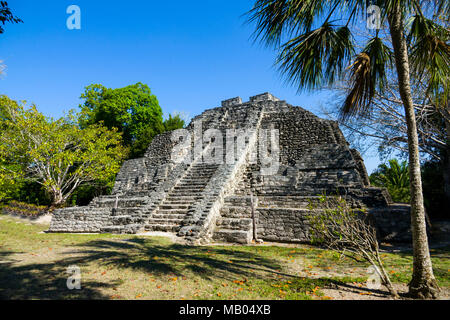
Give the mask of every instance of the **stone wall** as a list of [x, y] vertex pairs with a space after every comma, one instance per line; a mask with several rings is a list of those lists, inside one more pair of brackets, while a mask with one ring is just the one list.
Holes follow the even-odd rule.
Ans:
[[370, 182], [368, 173], [364, 164], [364, 162], [359, 152], [355, 149], [350, 149], [351, 152], [354, 160], [355, 160], [357, 166], [357, 170], [360, 176], [362, 183], [363, 181], [364, 186], [370, 186]]
[[101, 232], [102, 228], [108, 225], [110, 219], [111, 211], [104, 208], [76, 207], [68, 208], [56, 210], [53, 214], [49, 231], [52, 232], [62, 232], [85, 233], [97, 233]]
[[269, 209], [259, 208], [256, 210], [257, 222], [257, 234], [258, 238], [268, 241], [281, 242], [305, 242], [309, 241], [308, 226], [308, 217], [309, 212], [307, 209], [303, 210], [284, 208], [273, 208]]
[[279, 129], [280, 151], [281, 164], [294, 165], [296, 160], [301, 158], [311, 145], [321, 145], [336, 144], [336, 139], [327, 121], [322, 120], [300, 108], [290, 107], [282, 111], [266, 113], [263, 119], [261, 127], [265, 129]]
[[[308, 209], [278, 208], [257, 208], [256, 212], [257, 230], [257, 234], [258, 238], [266, 241], [281, 242], [300, 242], [304, 243], [310, 241], [308, 216], [312, 214]], [[393, 206], [388, 209], [373, 209], [368, 212], [371, 217], [377, 232], [378, 240], [384, 242], [406, 242], [410, 243], [411, 238], [409, 206], [401, 205]]]
[[165, 132], [165, 133], [158, 135], [154, 138], [145, 155], [146, 160], [149, 165], [158, 165], [167, 163], [171, 162], [172, 150], [175, 143], [171, 138], [172, 132]]

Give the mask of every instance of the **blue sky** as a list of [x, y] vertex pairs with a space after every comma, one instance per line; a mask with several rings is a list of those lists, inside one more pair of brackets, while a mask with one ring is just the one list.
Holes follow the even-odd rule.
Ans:
[[[99, 83], [112, 88], [121, 87], [138, 82], [146, 83], [157, 97], [164, 112], [169, 113], [177, 111], [194, 116], [209, 108], [219, 106], [222, 100], [240, 95], [246, 102], [250, 96], [268, 91], [290, 103], [318, 113], [321, 105], [329, 103], [330, 99], [325, 92], [318, 92], [298, 94], [295, 88], [284, 83], [283, 79], [273, 66], [276, 54], [273, 50], [251, 41], [252, 26], [245, 24], [245, 19], [242, 15], [252, 7], [253, 0], [139, 1], [99, 1], [64, 0], [52, 1], [8, 0], [9, 6], [25, 23], [16, 25], [6, 25], [4, 34], [0, 36], [0, 59], [7, 65], [6, 74], [0, 80], [0, 93], [17, 100], [26, 100], [37, 105], [39, 110], [50, 116], [59, 117], [63, 112], [78, 106], [80, 102], [79, 98], [86, 85]], [[73, 3], [81, 8], [81, 30], [68, 30], [66, 26], [68, 16], [66, 8]], [[369, 173], [377, 166], [379, 158], [364, 156]]]

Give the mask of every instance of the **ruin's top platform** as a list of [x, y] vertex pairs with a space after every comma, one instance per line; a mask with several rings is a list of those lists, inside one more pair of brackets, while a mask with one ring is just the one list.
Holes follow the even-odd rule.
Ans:
[[[279, 101], [281, 100], [275, 97], [275, 96], [268, 92], [261, 94], [250, 97], [249, 103], [250, 102], [271, 101]], [[222, 107], [229, 107], [243, 104], [241, 97], [236, 97], [234, 98], [228, 99], [221, 102]]]

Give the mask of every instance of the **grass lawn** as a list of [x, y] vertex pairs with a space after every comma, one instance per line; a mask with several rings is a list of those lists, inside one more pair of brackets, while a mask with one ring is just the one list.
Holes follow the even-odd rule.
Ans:
[[[339, 285], [365, 288], [367, 264], [341, 257], [336, 253], [306, 245], [274, 246], [270, 245], [248, 246], [232, 246], [218, 245], [192, 247], [173, 243], [168, 238], [125, 235], [108, 235], [50, 234], [42, 233], [49, 226], [28, 223], [0, 214], [0, 299], [7, 299], [294, 299], [332, 299], [324, 294], [327, 288]], [[410, 253], [387, 253], [383, 256], [393, 281], [397, 283], [408, 283], [411, 273], [412, 259]], [[449, 289], [450, 249], [446, 248], [431, 251], [436, 278], [442, 288]], [[68, 267], [74, 265], [81, 267], [82, 290], [68, 290], [66, 286]], [[374, 294], [367, 290], [364, 294]]]

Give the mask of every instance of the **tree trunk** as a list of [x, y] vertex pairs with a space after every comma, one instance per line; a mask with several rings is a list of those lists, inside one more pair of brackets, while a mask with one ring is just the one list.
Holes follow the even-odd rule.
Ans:
[[53, 200], [51, 206], [50, 205], [51, 210], [53, 210], [59, 208], [63, 206], [65, 202], [65, 200], [60, 190], [53, 190]]
[[[444, 193], [446, 200], [446, 206], [449, 207], [450, 205], [450, 121], [445, 120], [447, 144], [446, 150], [444, 151], [442, 165], [443, 174], [444, 186]], [[445, 217], [448, 218], [450, 217]]]
[[424, 204], [423, 200], [418, 138], [416, 121], [411, 93], [408, 54], [406, 42], [403, 32], [404, 26], [400, 3], [399, 1], [388, 15], [389, 25], [394, 51], [395, 60], [398, 77], [399, 89], [400, 95], [404, 106], [408, 133], [409, 166], [411, 201], [411, 222], [413, 249], [413, 272], [412, 279], [409, 285], [409, 292], [412, 297], [419, 298], [437, 298], [440, 291], [434, 276], [430, 257], [426, 227]]

